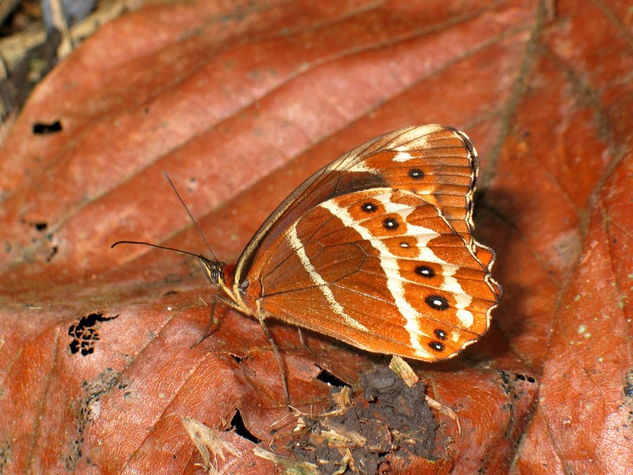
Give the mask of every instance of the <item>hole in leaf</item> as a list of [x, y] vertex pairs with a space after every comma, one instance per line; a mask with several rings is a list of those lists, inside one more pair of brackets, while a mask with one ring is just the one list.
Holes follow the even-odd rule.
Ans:
[[338, 387], [342, 387], [346, 386], [350, 388], [352, 387], [350, 385], [333, 374], [325, 369], [319, 367], [320, 371], [316, 378], [321, 381], [332, 386]]
[[62, 125], [59, 119], [55, 121], [50, 123], [37, 122], [33, 124], [32, 130], [33, 134], [40, 135], [45, 135], [55, 133], [62, 131]]
[[255, 443], [260, 443], [261, 441], [247, 429], [244, 423], [243, 419], [239, 410], [236, 410], [236, 412], [230, 423], [236, 434]]
[[87, 356], [94, 353], [95, 343], [101, 339], [98, 330], [98, 323], [105, 322], [117, 318], [117, 315], [111, 317], [105, 316], [101, 313], [92, 313], [82, 317], [78, 322], [71, 325], [68, 330], [68, 335], [73, 338], [69, 346], [72, 355], [79, 353], [83, 356]]
[[534, 383], [536, 382], [535, 378], [531, 376], [518, 373], [515, 373], [515, 380], [526, 381], [530, 383]]

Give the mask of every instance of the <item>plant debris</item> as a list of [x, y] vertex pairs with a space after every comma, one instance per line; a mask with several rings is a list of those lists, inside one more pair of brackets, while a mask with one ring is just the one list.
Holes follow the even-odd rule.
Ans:
[[320, 473], [343, 473], [347, 471], [362, 473], [379, 473], [388, 468], [395, 459], [409, 460], [417, 456], [434, 461], [434, 443], [438, 426], [426, 401], [424, 384], [418, 383], [411, 387], [387, 367], [383, 367], [361, 377], [361, 391], [352, 399], [340, 396], [340, 392], [350, 392], [346, 387], [333, 396], [333, 404], [330, 411], [316, 416], [300, 415], [295, 432], [295, 438], [289, 448], [296, 458], [316, 465]]

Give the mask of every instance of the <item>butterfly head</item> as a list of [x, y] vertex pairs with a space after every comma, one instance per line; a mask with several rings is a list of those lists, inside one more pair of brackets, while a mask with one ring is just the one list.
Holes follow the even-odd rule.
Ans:
[[224, 279], [223, 267], [223, 263], [217, 261], [213, 261], [203, 256], [197, 255], [198, 259], [202, 265], [205, 272], [210, 282], [214, 285], [218, 285], [224, 287], [225, 284]]

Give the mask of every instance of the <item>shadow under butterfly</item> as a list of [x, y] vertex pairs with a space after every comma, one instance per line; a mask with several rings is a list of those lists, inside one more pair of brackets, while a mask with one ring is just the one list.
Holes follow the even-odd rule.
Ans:
[[[281, 358], [265, 323], [266, 318], [272, 318], [330, 336], [367, 351], [400, 356], [430, 362], [450, 358], [474, 342], [488, 330], [492, 310], [497, 306], [501, 288], [490, 275], [495, 256], [492, 249], [477, 242], [473, 237], [473, 199], [478, 169], [477, 153], [468, 136], [455, 128], [432, 124], [403, 128], [368, 141], [340, 157], [311, 176], [280, 204], [253, 236], [234, 266], [181, 250], [151, 245], [193, 255], [201, 262], [211, 283], [222, 290], [218, 298], [238, 311], [259, 321], [274, 350], [287, 403], [289, 396]], [[113, 246], [124, 243], [150, 244], [133, 241], [117, 241]]]

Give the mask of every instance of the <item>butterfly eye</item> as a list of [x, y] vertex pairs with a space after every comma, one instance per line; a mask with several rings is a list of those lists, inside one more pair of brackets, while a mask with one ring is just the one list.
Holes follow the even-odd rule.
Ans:
[[213, 285], [217, 284], [223, 280], [223, 274], [222, 269], [220, 263], [211, 261], [205, 258], [201, 258], [200, 261], [201, 261], [206, 272], [208, 278]]
[[413, 179], [415, 180], [419, 180], [423, 178], [425, 174], [422, 170], [417, 168], [413, 168], [408, 171], [408, 176]]

